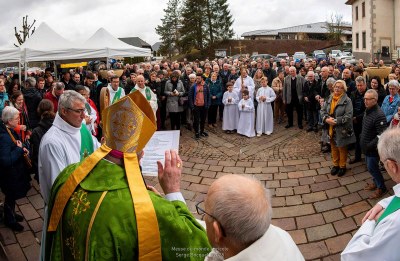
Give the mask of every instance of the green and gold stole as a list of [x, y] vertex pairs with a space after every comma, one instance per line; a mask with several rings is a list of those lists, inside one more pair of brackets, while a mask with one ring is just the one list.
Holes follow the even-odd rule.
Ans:
[[386, 217], [391, 214], [395, 212], [400, 209], [400, 198], [396, 196], [394, 196], [394, 197], [386, 209], [380, 217], [377, 222], [377, 224]]
[[81, 145], [80, 156], [81, 160], [85, 158], [89, 155], [93, 153], [93, 145], [94, 147], [92, 136], [85, 125], [86, 124], [82, 124], [80, 131], [81, 137]]

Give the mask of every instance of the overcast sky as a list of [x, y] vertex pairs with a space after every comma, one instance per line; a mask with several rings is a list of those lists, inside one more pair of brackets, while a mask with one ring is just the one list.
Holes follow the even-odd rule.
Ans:
[[[14, 34], [14, 25], [21, 29], [22, 17], [27, 14], [31, 23], [36, 18], [36, 28], [44, 21], [53, 29], [64, 37], [73, 41], [82, 41], [90, 37], [98, 28], [103, 27], [116, 37], [129, 37], [138, 36], [152, 45], [159, 40], [154, 28], [159, 25], [168, 1], [164, 0], [146, 0], [142, 1], [122, 0], [115, 1], [105, 0], [30, 0], [0, 0], [8, 2], [2, 5], [2, 11], [0, 27], [0, 47], [11, 47], [16, 41]], [[343, 15], [345, 21], [351, 22], [351, 7], [344, 4], [346, 0], [307, 0], [303, 1], [295, 0], [253, 0], [249, 1], [239, 0], [228, 0], [234, 20], [233, 28], [235, 32], [235, 38], [245, 32], [260, 29], [275, 29], [308, 23], [325, 21], [330, 18], [332, 14], [338, 13]]]

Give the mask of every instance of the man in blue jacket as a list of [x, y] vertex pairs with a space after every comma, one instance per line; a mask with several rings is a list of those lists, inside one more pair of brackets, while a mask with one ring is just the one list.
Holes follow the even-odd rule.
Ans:
[[201, 74], [196, 74], [196, 83], [190, 88], [189, 95], [189, 105], [193, 112], [194, 118], [194, 122], [193, 127], [195, 131], [195, 138], [199, 140], [200, 136], [207, 137], [208, 135], [204, 130], [206, 115], [211, 102], [209, 89], [205, 82], [206, 77]]

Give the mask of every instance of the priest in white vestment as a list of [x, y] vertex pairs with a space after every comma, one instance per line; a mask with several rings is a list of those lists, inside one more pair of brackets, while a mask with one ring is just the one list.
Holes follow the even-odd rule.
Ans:
[[149, 102], [152, 109], [155, 115], [158, 108], [157, 98], [156, 94], [152, 91], [150, 87], [146, 86], [145, 85], [145, 80], [143, 76], [141, 75], [140, 75], [136, 77], [136, 84], [134, 88], [132, 89], [131, 93], [135, 91], [139, 91], [147, 100]]
[[110, 105], [114, 103], [125, 96], [125, 92], [123, 88], [119, 86], [120, 81], [118, 76], [114, 75], [110, 78], [111, 83], [107, 86], [109, 92], [110, 98]]
[[304, 259], [302, 255], [289, 233], [271, 224], [272, 210], [269, 191], [256, 179], [239, 175], [225, 175], [211, 184], [204, 202], [200, 202], [195, 206], [198, 213], [204, 215], [204, 220], [206, 225], [208, 237], [213, 249], [204, 260], [208, 261], [258, 261], [262, 260], [275, 261], [303, 261]]
[[263, 133], [268, 135], [272, 134], [274, 122], [272, 106], [271, 103], [276, 99], [276, 95], [273, 89], [267, 85], [267, 78], [262, 76], [261, 81], [261, 86], [258, 90], [256, 95], [256, 99], [258, 103], [256, 123], [256, 130], [257, 136], [261, 136]]
[[254, 79], [249, 76], [246, 68], [242, 68], [240, 72], [240, 76], [239, 77], [235, 82], [234, 86], [234, 90], [238, 95], [239, 99], [242, 99], [242, 93], [244, 90], [248, 90], [249, 91], [250, 99], [253, 100], [254, 100], [254, 95], [255, 85], [253, 80]]
[[[45, 216], [47, 216], [47, 206], [52, 185], [62, 170], [69, 165], [78, 162], [83, 158], [98, 148], [100, 144], [97, 140], [87, 129], [83, 121], [85, 117], [85, 99], [82, 95], [75, 91], [70, 90], [65, 92], [60, 96], [58, 110], [52, 126], [43, 137], [40, 143], [38, 162], [38, 168], [41, 194], [45, 204]], [[41, 250], [43, 250], [45, 239], [44, 237], [46, 233], [42, 233]], [[45, 221], [43, 227], [43, 231], [47, 230], [47, 225]]]
[[379, 260], [392, 261], [396, 261], [400, 260], [400, 250], [399, 246], [400, 238], [400, 145], [400, 128], [389, 129], [384, 132], [380, 136], [378, 143], [378, 150], [380, 158], [388, 174], [396, 184], [393, 188], [394, 195], [380, 201], [369, 211], [366, 214], [362, 220], [362, 224], [360, 228], [355, 234], [341, 254], [341, 261], [374, 261]]

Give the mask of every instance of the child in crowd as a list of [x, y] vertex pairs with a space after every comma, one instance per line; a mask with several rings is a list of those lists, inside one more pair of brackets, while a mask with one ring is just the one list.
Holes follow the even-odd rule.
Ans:
[[245, 89], [242, 93], [242, 101], [241, 99], [238, 105], [238, 107], [240, 112], [238, 125], [237, 132], [248, 137], [254, 137], [255, 135], [254, 124], [254, 105], [252, 99], [249, 98], [249, 91]]
[[232, 82], [228, 82], [226, 86], [228, 90], [224, 93], [223, 97], [222, 102], [224, 105], [223, 120], [223, 124], [222, 128], [225, 132], [229, 134], [233, 133], [237, 129], [239, 118], [239, 110], [237, 105], [239, 102], [239, 98], [236, 92], [233, 92], [233, 84]]
[[275, 100], [276, 96], [273, 89], [267, 85], [268, 81], [266, 77], [261, 77], [261, 86], [258, 90], [256, 95], [256, 99], [258, 103], [256, 127], [257, 136], [261, 136], [263, 132], [269, 136], [273, 131], [273, 114], [271, 102]]

